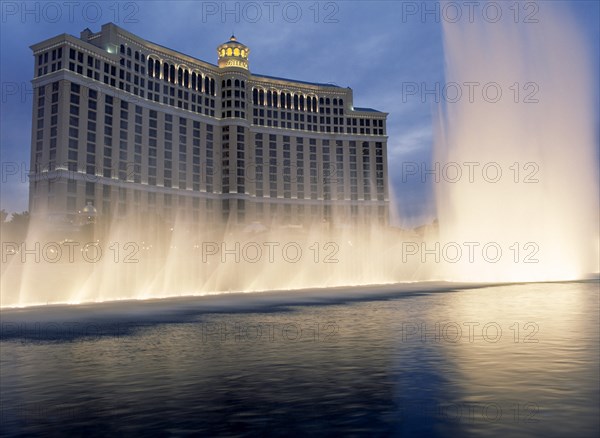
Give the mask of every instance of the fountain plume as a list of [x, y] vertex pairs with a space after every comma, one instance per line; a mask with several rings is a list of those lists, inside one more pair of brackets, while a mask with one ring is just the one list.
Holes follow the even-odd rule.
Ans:
[[[440, 113], [435, 134], [435, 161], [442, 163], [477, 163], [473, 182], [465, 174], [456, 182], [440, 181], [436, 188], [440, 242], [475, 242], [481, 246], [493, 241], [503, 250], [503, 256], [496, 262], [485, 261], [481, 254], [472, 262], [464, 258], [457, 263], [444, 265], [443, 278], [454, 280], [497, 281], [536, 281], [578, 279], [598, 269], [598, 162], [595, 126], [598, 115], [593, 100], [595, 86], [585, 47], [575, 24], [557, 4], [540, 3], [541, 16], [536, 24], [504, 19], [497, 23], [476, 22], [463, 25], [444, 22], [443, 29], [447, 83], [479, 83], [473, 102], [464, 95], [458, 102], [445, 104]], [[482, 172], [487, 163], [490, 171], [487, 182]], [[489, 88], [487, 97], [483, 89], [486, 84], [498, 84]], [[496, 181], [496, 169], [501, 171], [501, 177]], [[497, 101], [497, 89], [502, 92]]]

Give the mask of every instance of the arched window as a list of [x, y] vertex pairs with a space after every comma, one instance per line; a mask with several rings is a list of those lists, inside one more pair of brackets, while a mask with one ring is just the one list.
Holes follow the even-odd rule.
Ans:
[[121, 54], [125, 54], [125, 47], [122, 43], [120, 46], [120, 52]]
[[140, 60], [143, 64], [146, 60], [146, 58], [144, 54], [140, 54]]
[[245, 82], [243, 79], [241, 82], [241, 88], [244, 89], [245, 89]]
[[299, 99], [300, 109], [300, 110], [304, 111], [305, 107], [304, 106], [304, 97], [302, 94]]
[[294, 105], [293, 109], [296, 110], [300, 109], [299, 108], [299, 102], [298, 95], [295, 94], [293, 99]]
[[226, 86], [226, 82], [223, 78], [222, 83], [222, 88], [225, 88]]
[[278, 93], [277, 91], [273, 91], [273, 105], [274, 107], [278, 107]]
[[163, 66], [163, 80], [168, 81], [169, 79], [169, 67], [168, 63], [164, 63]]
[[216, 83], [214, 79], [211, 79], [210, 82], [210, 90], [212, 95], [215, 96], [216, 96]]
[[206, 76], [204, 82], [204, 93], [209, 94], [210, 86], [210, 80], [208, 76]]
[[139, 53], [136, 49], [134, 59], [137, 60], [139, 60]]
[[337, 102], [338, 104], [337, 99], [338, 98], [334, 98], [333, 101], [333, 105], [336, 105], [337, 107]]
[[154, 76], [157, 78], [161, 77], [160, 76], [160, 62], [161, 61], [157, 60], [155, 62], [155, 72]]
[[255, 88], [253, 88], [253, 103], [254, 105], [258, 105], [258, 90]]
[[192, 72], [191, 83], [191, 88], [194, 90], [196, 90], [197, 83], [196, 78], [197, 80], [196, 73], [194, 72]]
[[182, 83], [183, 85], [183, 69], [180, 67], [179, 66], [177, 73], [177, 83], [181, 85]]
[[175, 84], [176, 82], [176, 73], [175, 66], [173, 65], [170, 66], [169, 74], [169, 78], [171, 83]]
[[292, 107], [292, 97], [291, 93], [287, 93], [286, 98], [286, 107], [287, 109], [291, 109]]
[[326, 105], [330, 105], [330, 99], [328, 98], [326, 98], [325, 103]]
[[317, 98], [315, 97], [313, 97], [313, 112], [317, 112], [318, 111], [317, 102]]
[[269, 89], [269, 91], [267, 91], [267, 106], [272, 106], [272, 93]]
[[319, 98], [319, 105], [323, 105], [324, 104], [324, 100], [323, 98]]
[[340, 98], [338, 101], [339, 106], [343, 106], [344, 102], [343, 103], [343, 99]]
[[236, 87], [240, 87], [240, 83], [239, 79], [235, 79], [234, 86]]
[[186, 70], [184, 72], [184, 86], [187, 88], [189, 88], [189, 72], [190, 71]]
[[154, 72], [154, 60], [149, 58], [148, 61], [148, 75], [153, 76]]
[[264, 105], [264, 90], [261, 89], [259, 92], [259, 103], [260, 105]]
[[227, 87], [231, 87], [232, 86], [232, 82], [231, 79], [227, 79]]
[[130, 57], [132, 56], [132, 52], [130, 47], [127, 47], [127, 56]]

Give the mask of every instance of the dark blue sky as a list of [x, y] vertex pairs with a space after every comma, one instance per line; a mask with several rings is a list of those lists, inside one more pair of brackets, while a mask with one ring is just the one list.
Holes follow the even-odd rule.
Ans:
[[[402, 95], [409, 83], [425, 84], [429, 89], [444, 81], [444, 66], [441, 20], [454, 20], [458, 9], [462, 15], [457, 25], [465, 25], [469, 20], [469, 10], [464, 1], [452, 2], [447, 10], [437, 2], [365, 1], [314, 2], [188, 2], [184, 1], [102, 2], [1, 2], [0, 69], [2, 88], [0, 145], [2, 168], [2, 182], [0, 207], [10, 212], [27, 210], [27, 174], [30, 154], [32, 56], [29, 45], [61, 33], [77, 35], [86, 27], [97, 32], [102, 24], [110, 21], [146, 39], [212, 63], [216, 63], [216, 47], [234, 32], [238, 39], [250, 47], [250, 70], [255, 73], [319, 82], [330, 82], [354, 89], [354, 106], [372, 107], [388, 113], [388, 144], [389, 170], [395, 204], [400, 212], [403, 225], [425, 222], [434, 217], [430, 187], [413, 179], [403, 184], [401, 172], [402, 163], [429, 161], [433, 139], [432, 114], [437, 105], [433, 96]], [[567, 13], [573, 14], [586, 41], [595, 77], [599, 77], [600, 2], [580, 0], [575, 2], [539, 1], [539, 8], [554, 7], [560, 2]], [[502, 2], [503, 19], [514, 19], [517, 10], [521, 21], [535, 10], [523, 2], [515, 9], [514, 2]], [[482, 11], [485, 2], [475, 2], [473, 20], [487, 20]], [[598, 89], [589, 91], [595, 95], [598, 109]]]

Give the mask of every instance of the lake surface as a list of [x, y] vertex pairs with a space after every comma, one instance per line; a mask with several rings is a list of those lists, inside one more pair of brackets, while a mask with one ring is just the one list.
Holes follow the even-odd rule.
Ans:
[[338, 290], [330, 294], [246, 294], [242, 297], [202, 297], [193, 299], [3, 310], [0, 350], [1, 436], [133, 436], [155, 434], [166, 436], [290, 436], [361, 436], [596, 437], [599, 432], [599, 284], [598, 280], [567, 283], [522, 284], [474, 287], [441, 285], [387, 286], [378, 290]]

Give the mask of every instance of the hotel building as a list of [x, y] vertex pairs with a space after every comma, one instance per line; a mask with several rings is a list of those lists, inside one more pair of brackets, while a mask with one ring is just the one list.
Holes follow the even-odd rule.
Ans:
[[245, 223], [254, 221], [305, 224], [314, 220], [333, 224], [388, 223], [388, 205], [386, 113], [367, 108], [353, 107], [353, 90], [330, 84], [315, 83], [254, 74], [249, 71], [249, 48], [233, 38], [218, 47], [218, 64], [214, 65], [145, 40], [109, 22], [96, 34], [86, 28], [78, 38], [65, 33], [31, 46], [35, 59], [29, 206], [31, 214], [49, 221], [75, 221], [83, 208], [91, 203], [100, 218], [120, 219], [133, 215], [159, 215], [164, 221], [202, 224], [218, 222]]

